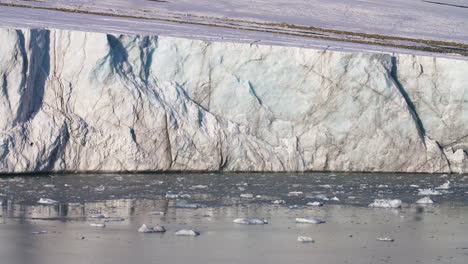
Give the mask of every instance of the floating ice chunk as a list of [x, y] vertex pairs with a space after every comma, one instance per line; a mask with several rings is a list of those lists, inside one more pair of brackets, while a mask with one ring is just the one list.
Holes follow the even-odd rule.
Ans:
[[190, 199], [191, 197], [191, 195], [189, 194], [183, 194], [178, 196], [180, 197], [178, 198]]
[[316, 201], [314, 202], [308, 202], [307, 205], [310, 206], [317, 206], [318, 207], [323, 206], [323, 203]]
[[299, 191], [293, 191], [291, 192], [290, 193], [289, 191], [288, 196], [297, 196], [295, 197], [299, 196], [302, 196], [303, 194], [303, 192]]
[[153, 212], [149, 212], [148, 215], [157, 216], [161, 216], [165, 215], [165, 212], [157, 211]]
[[431, 188], [427, 189], [418, 189], [419, 191], [418, 195], [441, 195], [443, 194], [439, 191], [435, 190]]
[[106, 217], [105, 220], [105, 222], [117, 222], [126, 220], [124, 218], [116, 217]]
[[326, 185], [319, 185], [320, 187], [330, 189], [328, 188], [332, 188], [332, 186], [328, 184], [324, 184]]
[[388, 185], [385, 185], [382, 184], [378, 185], [378, 188], [388, 188]]
[[197, 189], [204, 189], [208, 187], [209, 186], [203, 185], [194, 185], [196, 186], [192, 186], [192, 188]]
[[99, 215], [94, 215], [88, 217], [95, 218], [106, 218], [106, 216], [101, 214]]
[[176, 206], [174, 207], [179, 208], [194, 209], [196, 209], [200, 207], [200, 205], [198, 204], [176, 204]]
[[325, 223], [325, 221], [315, 218], [296, 218], [296, 223], [301, 223], [316, 224], [320, 224]]
[[328, 197], [322, 194], [319, 194], [315, 196], [315, 198], [320, 199], [326, 201], [330, 200], [329, 199]]
[[300, 207], [297, 205], [293, 205], [288, 207], [290, 208], [288, 209], [297, 209]]
[[145, 233], [161, 233], [166, 231], [167, 230], [163, 227], [165, 226], [148, 226], [145, 224], [143, 224], [138, 230], [138, 232]]
[[245, 191], [247, 189], [243, 187], [238, 187], [238, 190], [243, 191]]
[[443, 174], [439, 177], [444, 178], [448, 177], [448, 175], [447, 174]]
[[165, 198], [170, 199], [176, 199], [180, 196], [178, 194], [168, 193], [165, 195]]
[[283, 200], [276, 200], [271, 202], [274, 204], [283, 204], [287, 203]]
[[419, 188], [419, 185], [412, 184], [411, 186], [410, 184], [410, 187], [415, 188]]
[[336, 201], [340, 201], [340, 199], [339, 198], [335, 196], [336, 197], [334, 197], [329, 200]]
[[90, 226], [95, 227], [105, 228], [107, 226], [105, 224], [101, 223], [91, 223]]
[[448, 181], [443, 184], [435, 188], [436, 189], [446, 190], [450, 189], [450, 181]]
[[55, 188], [55, 185], [51, 184], [47, 184], [42, 186], [45, 188]]
[[238, 218], [234, 220], [233, 221], [233, 222], [238, 224], [253, 225], [259, 225], [268, 224], [268, 220], [261, 218]]
[[378, 237], [377, 240], [380, 241], [388, 242], [392, 242], [395, 240], [389, 237]]
[[255, 195], [251, 194], [245, 193], [247, 194], [241, 194], [240, 197], [243, 198], [253, 198], [254, 196]]
[[38, 202], [38, 203], [43, 204], [49, 204], [49, 205], [53, 204], [57, 204], [59, 202], [57, 201], [52, 199], [44, 198], [40, 198]]
[[195, 231], [186, 229], [181, 229], [174, 233], [174, 235], [179, 236], [196, 236], [200, 235], [200, 232]]
[[398, 199], [375, 199], [374, 202], [369, 205], [369, 207], [382, 208], [397, 208], [401, 207], [402, 201]]
[[432, 204], [435, 202], [429, 197], [425, 197], [423, 198], [422, 198], [416, 201], [417, 204]]
[[309, 243], [314, 243], [315, 241], [310, 237], [302, 236], [298, 236], [297, 240], [298, 242]]
[[31, 232], [31, 234], [46, 234], [49, 232], [45, 231], [33, 231], [35, 232]]

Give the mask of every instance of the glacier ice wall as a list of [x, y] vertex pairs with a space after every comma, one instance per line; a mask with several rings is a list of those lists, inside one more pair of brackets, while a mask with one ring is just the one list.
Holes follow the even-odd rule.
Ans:
[[0, 29], [0, 173], [50, 171], [164, 171], [168, 170], [239, 171], [294, 171], [317, 170], [344, 171], [441, 172], [462, 172], [468, 170], [468, 87], [468, 61], [405, 55], [350, 53], [289, 47], [261, 46], [237, 43], [222, 43], [164, 37], [119, 35], [47, 29]]

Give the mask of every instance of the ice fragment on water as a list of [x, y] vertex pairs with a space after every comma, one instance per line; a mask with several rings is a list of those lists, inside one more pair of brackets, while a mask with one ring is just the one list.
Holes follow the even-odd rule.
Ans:
[[419, 188], [419, 185], [412, 184], [411, 186], [410, 184], [410, 187], [415, 188]]
[[450, 181], [448, 181], [443, 184], [435, 188], [436, 189], [446, 190], [450, 189]]
[[316, 224], [320, 224], [325, 223], [325, 221], [315, 218], [296, 218], [296, 223], [301, 223]]
[[339, 198], [335, 196], [336, 197], [334, 197], [329, 200], [336, 201], [340, 201], [340, 199]]
[[49, 232], [45, 231], [35, 231], [30, 233], [34, 234], [46, 234]]
[[302, 236], [298, 236], [297, 240], [298, 242], [309, 243], [314, 243], [315, 241], [310, 237]]
[[159, 216], [165, 215], [165, 213], [164, 212], [156, 211], [154, 212], [149, 212], [148, 215]]
[[307, 205], [310, 206], [323, 206], [323, 203], [316, 201], [314, 202], [308, 202]]
[[285, 201], [283, 200], [276, 200], [271, 203], [275, 204], [285, 204]]
[[38, 202], [38, 203], [43, 204], [56, 204], [59, 202], [51, 199], [45, 198], [40, 198]]
[[268, 224], [268, 220], [261, 218], [238, 218], [234, 220], [233, 221], [233, 222], [238, 224], [253, 225], [259, 225]]
[[145, 233], [161, 233], [166, 231], [167, 230], [163, 227], [165, 226], [149, 226], [145, 224], [143, 224], [138, 230], [138, 232]]
[[401, 207], [402, 201], [398, 199], [375, 199], [374, 202], [369, 205], [369, 207], [382, 208], [397, 208]]
[[302, 196], [303, 194], [303, 192], [299, 191], [291, 191], [293, 192], [289, 192], [288, 195], [289, 196]]
[[418, 189], [419, 191], [418, 195], [441, 195], [443, 194], [439, 191], [435, 190], [431, 188], [427, 189]]
[[251, 194], [245, 193], [247, 194], [241, 194], [240, 197], [243, 198], [253, 198], [254, 196], [255, 195]]
[[380, 241], [388, 242], [392, 242], [395, 240], [389, 237], [378, 237], [377, 240]]
[[105, 224], [99, 223], [91, 223], [90, 226], [94, 227], [98, 227], [103, 228], [105, 227]]
[[124, 221], [125, 220], [124, 218], [116, 217], [106, 217], [105, 220], [105, 222], [109, 222], [113, 221], [114, 222]]
[[435, 202], [429, 197], [425, 197], [423, 198], [422, 198], [416, 201], [417, 204], [432, 204]]
[[194, 185], [196, 186], [192, 186], [192, 188], [197, 189], [203, 189], [209, 187], [205, 185]]
[[181, 229], [174, 233], [174, 235], [179, 236], [196, 236], [200, 235], [200, 232], [195, 231], [186, 229]]
[[200, 205], [198, 204], [176, 204], [176, 206], [174, 207], [179, 208], [194, 209], [196, 209], [200, 207]]
[[42, 187], [46, 188], [55, 188], [55, 185], [51, 184], [47, 184]]

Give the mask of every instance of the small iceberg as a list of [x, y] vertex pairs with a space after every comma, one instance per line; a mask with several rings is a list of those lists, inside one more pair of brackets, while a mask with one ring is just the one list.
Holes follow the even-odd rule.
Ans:
[[309, 243], [314, 243], [315, 241], [310, 237], [302, 236], [298, 236], [297, 240], [298, 242]]
[[432, 204], [435, 202], [429, 197], [425, 197], [423, 198], [422, 198], [416, 201], [417, 204]]
[[417, 189], [419, 190], [418, 195], [425, 195], [423, 196], [432, 195], [441, 195], [443, 194], [439, 191], [435, 190], [431, 188], [427, 189]]
[[308, 202], [307, 205], [309, 206], [313, 206], [318, 207], [323, 206], [323, 203], [321, 202], [316, 201], [314, 202]]
[[401, 207], [402, 201], [398, 199], [375, 199], [373, 203], [369, 204], [369, 207], [380, 208], [397, 208]]
[[334, 197], [329, 200], [336, 201], [340, 201], [340, 199], [339, 198], [335, 196], [336, 197]]
[[389, 237], [379, 237], [378, 236], [377, 241], [392, 242], [395, 240]]
[[38, 203], [42, 204], [53, 205], [51, 204], [56, 204], [59, 202], [57, 201], [52, 199], [44, 198], [40, 198], [38, 202]]
[[446, 190], [450, 189], [450, 181], [448, 181], [443, 184], [435, 188], [436, 189]]
[[174, 235], [179, 236], [196, 236], [200, 235], [200, 232], [199, 232], [192, 230], [185, 229], [181, 229], [174, 233]]
[[299, 191], [291, 191], [293, 192], [289, 192], [288, 195], [288, 196], [292, 197], [290, 196], [294, 197], [301, 196], [303, 195], [303, 192]]
[[165, 230], [164, 226], [148, 226], [145, 224], [143, 224], [138, 230], [138, 232], [143, 233], [159, 233], [166, 232], [166, 228]]
[[243, 198], [252, 198], [255, 196], [252, 194], [244, 193], [246, 194], [240, 194], [240, 197]]
[[180, 196], [178, 194], [168, 193], [165, 195], [166, 200], [167, 199], [176, 199]]
[[238, 218], [232, 221], [235, 222], [233, 223], [248, 225], [259, 225], [268, 224], [268, 220], [261, 218]]
[[315, 218], [296, 218], [296, 223], [301, 223], [316, 224], [320, 224], [325, 223], [325, 221]]
[[90, 226], [95, 227], [105, 228], [107, 226], [105, 224], [101, 223], [91, 223]]
[[276, 200], [271, 202], [274, 204], [283, 204], [287, 203], [283, 200]]

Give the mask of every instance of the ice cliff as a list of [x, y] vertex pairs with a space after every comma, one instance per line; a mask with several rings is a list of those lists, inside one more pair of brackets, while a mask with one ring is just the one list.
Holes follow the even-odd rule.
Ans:
[[237, 43], [222, 43], [164, 37], [119, 35], [44, 29], [0, 29], [0, 173], [50, 171], [142, 171], [153, 170], [256, 171], [300, 171], [311, 170], [421, 172], [460, 172], [468, 170], [468, 61], [419, 56], [336, 52], [289, 47], [261, 46]]

